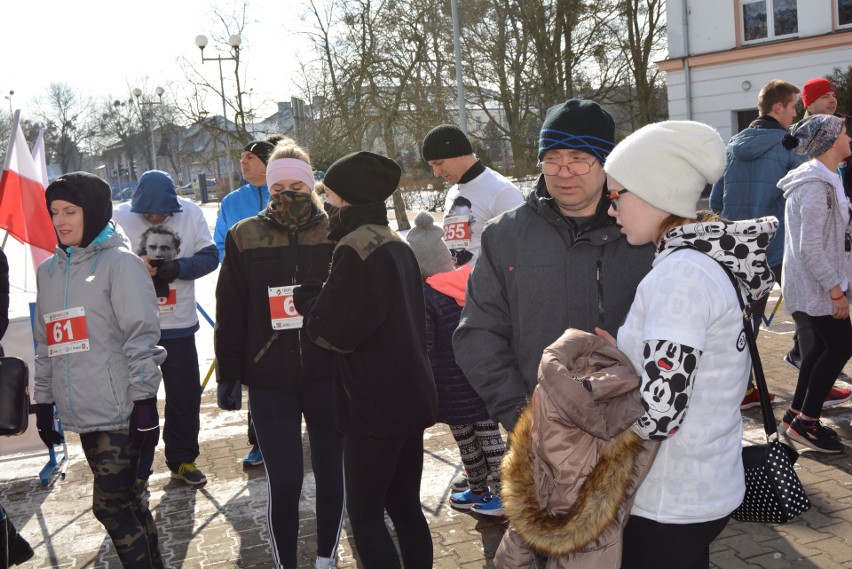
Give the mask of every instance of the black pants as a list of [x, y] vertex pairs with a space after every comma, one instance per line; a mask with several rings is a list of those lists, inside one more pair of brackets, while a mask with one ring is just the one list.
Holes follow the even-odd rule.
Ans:
[[832, 386], [852, 354], [852, 325], [849, 318], [839, 320], [829, 316], [811, 316], [801, 312], [796, 312], [792, 315], [799, 331], [802, 353], [801, 367], [791, 407], [810, 417], [819, 418], [822, 411], [822, 405]]
[[631, 515], [625, 528], [623, 536], [623, 548], [621, 569], [709, 569], [710, 560], [709, 549], [711, 543], [724, 529], [730, 516], [713, 521], [691, 524], [665, 524], [637, 516]]
[[335, 558], [344, 517], [343, 438], [336, 432], [332, 410], [333, 384], [330, 379], [310, 382], [297, 389], [280, 390], [249, 387], [249, 399], [256, 435], [264, 458], [268, 487], [268, 521], [276, 566], [297, 568], [297, 544], [299, 529], [299, 503], [303, 481], [302, 415], [304, 416], [310, 445], [311, 463], [316, 486], [317, 556]]
[[[769, 300], [769, 294], [767, 294], [752, 305], [754, 333], [756, 338], [758, 336], [763, 317]], [[798, 337], [798, 330], [795, 330], [793, 338], [793, 346], [790, 351], [796, 359], [801, 359], [801, 354]], [[770, 268], [776, 283], [781, 287], [782, 281], [782, 271], [783, 262]]]
[[383, 439], [348, 436], [344, 438], [344, 458], [348, 513], [358, 554], [365, 569], [400, 569], [400, 561], [384, 518], [385, 509], [394, 524], [405, 569], [431, 569], [433, 562], [433, 551], [431, 534], [419, 500], [423, 463], [423, 433], [407, 439]]
[[106, 529], [116, 549], [118, 556], [124, 568], [141, 569], [162, 568], [163, 564], [158, 547], [157, 529], [147, 505], [133, 490], [139, 461], [139, 450], [131, 447], [129, 431], [117, 431], [82, 433], [80, 439], [87, 461], [94, 475], [93, 496], [93, 513]]
[[[161, 366], [165, 391], [165, 419], [162, 436], [166, 463], [171, 470], [177, 471], [181, 464], [194, 462], [199, 454], [200, 405], [201, 399], [200, 374], [194, 334], [186, 337], [173, 339], [160, 339], [159, 343], [167, 350], [167, 357]], [[138, 478], [147, 480], [151, 474], [155, 451], [152, 449], [140, 457]]]

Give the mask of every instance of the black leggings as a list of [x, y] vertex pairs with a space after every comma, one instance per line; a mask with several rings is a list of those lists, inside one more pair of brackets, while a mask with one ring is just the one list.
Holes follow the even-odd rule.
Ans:
[[296, 389], [279, 390], [249, 387], [249, 400], [255, 432], [264, 458], [269, 493], [267, 512], [273, 551], [277, 567], [295, 568], [297, 564], [297, 545], [299, 529], [299, 503], [304, 475], [302, 432], [302, 419], [304, 415], [310, 447], [310, 456], [316, 487], [317, 555], [324, 557], [335, 558], [343, 520], [344, 508], [343, 459], [343, 438], [336, 432], [331, 407], [333, 384], [330, 379], [311, 381]]
[[131, 447], [129, 430], [83, 433], [80, 438], [85, 455], [94, 476], [93, 495], [93, 513], [106, 529], [116, 549], [118, 556], [124, 568], [143, 569], [162, 568], [163, 564], [158, 547], [158, 538], [155, 524], [146, 502], [133, 491], [140, 456], [138, 449]]
[[348, 513], [358, 554], [365, 569], [400, 569], [399, 557], [385, 522], [384, 515], [385, 509], [394, 524], [405, 569], [425, 569], [433, 566], [432, 538], [420, 501], [420, 491], [423, 463], [423, 433], [408, 439], [384, 439], [346, 436], [344, 442], [344, 458]]
[[709, 548], [711, 543], [724, 529], [730, 516], [713, 521], [690, 524], [674, 524], [660, 523], [649, 519], [631, 515], [625, 528], [623, 536], [623, 548], [621, 569], [709, 569], [710, 559]]
[[819, 418], [822, 411], [822, 405], [835, 381], [852, 354], [852, 325], [849, 318], [839, 320], [829, 316], [811, 316], [802, 312], [793, 312], [793, 317], [799, 334], [802, 352], [802, 358], [798, 380], [791, 407], [809, 417]]

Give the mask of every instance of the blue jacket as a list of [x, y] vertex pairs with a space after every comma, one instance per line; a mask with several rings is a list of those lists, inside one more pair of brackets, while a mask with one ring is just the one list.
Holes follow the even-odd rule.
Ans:
[[781, 178], [804, 162], [805, 158], [781, 146], [781, 139], [789, 132], [772, 117], [761, 116], [732, 138], [727, 147], [727, 164], [724, 174], [713, 187], [710, 198], [710, 208], [728, 220], [743, 220], [775, 215], [780, 224], [776, 237], [767, 248], [767, 261], [770, 267], [775, 267], [783, 261], [785, 199], [782, 192], [776, 185]]
[[214, 241], [218, 250], [220, 264], [223, 260], [225, 253], [225, 240], [228, 230], [239, 221], [256, 215], [266, 208], [269, 200], [269, 194], [267, 185], [257, 186], [248, 183], [225, 196], [221, 203], [214, 231]]

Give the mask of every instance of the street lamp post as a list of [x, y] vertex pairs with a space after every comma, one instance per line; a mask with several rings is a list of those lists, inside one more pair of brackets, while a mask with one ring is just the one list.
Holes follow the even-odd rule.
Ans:
[[14, 115], [12, 101], [12, 97], [14, 94], [14, 90], [9, 90], [9, 95], [4, 97], [9, 101], [10, 113], [10, 115]]
[[[223, 127], [227, 127], [227, 118], [226, 101], [224, 91], [224, 83], [222, 67], [222, 61], [234, 61], [238, 68], [239, 65], [239, 47], [241, 43], [241, 37], [237, 34], [230, 36], [228, 42], [232, 49], [233, 56], [227, 57], [223, 57], [220, 53], [215, 57], [204, 57], [204, 50], [208, 43], [208, 38], [203, 35], [198, 35], [195, 40], [196, 45], [201, 51], [202, 63], [209, 61], [217, 61], [219, 66], [220, 84], [220, 92], [222, 100], [223, 114]], [[225, 144], [225, 150], [228, 160], [229, 191], [234, 190], [233, 169], [232, 157], [230, 146], [226, 137]], [[239, 95], [239, 86], [238, 88], [238, 97]]]
[[[158, 101], [145, 101], [141, 100], [142, 90], [138, 88], [134, 88], [132, 92], [136, 98], [140, 113], [140, 117], [142, 113], [142, 105], [148, 105], [150, 106], [162, 104], [162, 97], [164, 93], [164, 89], [158, 86], [155, 91], [158, 97]], [[151, 150], [151, 157], [152, 169], [156, 170], [157, 166], [156, 149], [153, 128], [148, 122], [148, 128], [150, 136]]]

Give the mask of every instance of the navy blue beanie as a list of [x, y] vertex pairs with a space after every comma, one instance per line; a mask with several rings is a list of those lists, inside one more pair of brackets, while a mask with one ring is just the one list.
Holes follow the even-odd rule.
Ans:
[[177, 193], [175, 185], [170, 175], [164, 171], [152, 170], [146, 172], [141, 176], [131, 201], [131, 211], [140, 214], [168, 214], [182, 212], [182, 207], [177, 198]]
[[544, 153], [549, 150], [559, 149], [580, 150], [594, 156], [603, 164], [615, 145], [615, 126], [611, 115], [594, 102], [589, 100], [571, 99], [563, 104], [552, 106], [547, 112], [540, 133], [538, 160], [540, 161]]

